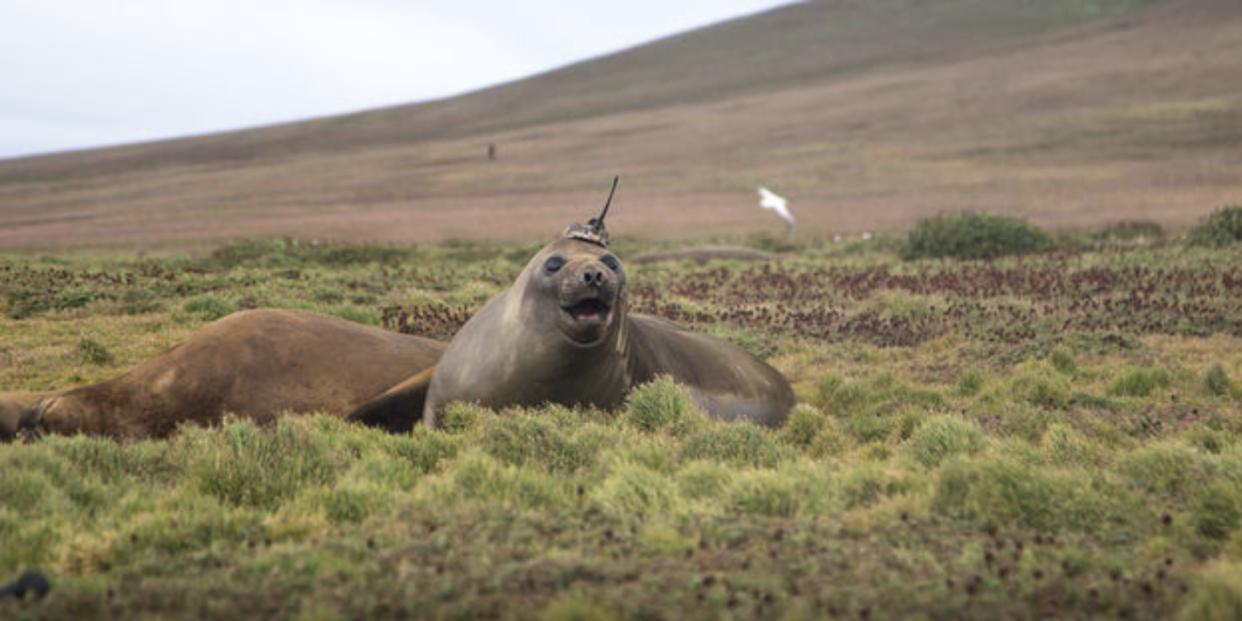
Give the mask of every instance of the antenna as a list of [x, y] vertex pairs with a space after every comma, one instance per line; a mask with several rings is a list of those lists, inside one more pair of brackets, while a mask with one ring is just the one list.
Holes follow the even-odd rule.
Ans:
[[611, 201], [613, 197], [619, 180], [619, 175], [613, 177], [614, 178], [608, 199], [599, 217], [595, 219], [595, 223], [602, 226], [606, 215], [610, 206]]
[[619, 175], [614, 177], [613, 183], [608, 198], [602, 211], [598, 217], [589, 219], [586, 224], [575, 223], [570, 225], [563, 233], [563, 237], [578, 239], [606, 247], [609, 240], [609, 236], [604, 224], [604, 219], [610, 207], [619, 179]]

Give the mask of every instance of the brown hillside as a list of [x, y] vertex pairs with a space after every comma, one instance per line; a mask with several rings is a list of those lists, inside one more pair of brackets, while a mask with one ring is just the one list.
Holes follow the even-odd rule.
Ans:
[[[153, 245], [179, 240], [274, 234], [357, 239], [542, 238], [600, 205], [612, 174], [622, 175], [613, 234], [725, 234], [783, 230], [780, 222], [757, 208], [753, 187], [761, 183], [789, 196], [803, 234], [902, 229], [935, 212], [979, 208], [1022, 215], [1046, 226], [1069, 227], [1141, 218], [1183, 228], [1218, 206], [1242, 200], [1242, 6], [1234, 0], [1174, 0], [1146, 4], [1133, 0], [828, 0], [795, 5], [690, 33], [554, 72], [447, 100], [252, 130], [109, 149], [0, 161], [0, 247], [118, 244]], [[497, 145], [497, 161], [486, 159], [487, 144]]]

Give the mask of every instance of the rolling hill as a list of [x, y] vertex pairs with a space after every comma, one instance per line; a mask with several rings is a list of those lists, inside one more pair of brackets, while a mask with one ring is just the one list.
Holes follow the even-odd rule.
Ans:
[[[0, 161], [0, 248], [106, 245], [146, 246], [256, 235], [424, 241], [454, 238], [545, 238], [600, 206], [613, 174], [623, 177], [612, 227], [615, 234], [707, 236], [782, 230], [782, 223], [757, 208], [753, 188], [760, 182], [790, 197], [801, 235], [907, 228], [928, 214], [967, 209], [1008, 212], [1057, 229], [1126, 220], [1153, 220], [1176, 229], [1190, 225], [1217, 207], [1242, 201], [1242, 6], [1233, 0], [823, 0], [791, 5], [454, 98], [256, 129], [136, 145]], [[497, 160], [486, 158], [488, 144], [497, 146]]]

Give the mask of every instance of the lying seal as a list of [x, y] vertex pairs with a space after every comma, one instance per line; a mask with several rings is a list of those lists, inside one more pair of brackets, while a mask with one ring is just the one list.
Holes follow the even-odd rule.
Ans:
[[659, 318], [628, 312], [625, 273], [620, 261], [607, 250], [608, 236], [603, 223], [612, 195], [602, 214], [585, 225], [572, 225], [563, 236], [537, 253], [510, 288], [491, 300], [460, 329], [427, 379], [414, 387], [415, 403], [425, 395], [423, 421], [435, 428], [445, 405], [453, 401], [474, 402], [491, 407], [553, 403], [614, 408], [622, 404], [631, 388], [665, 374], [673, 377], [701, 409], [718, 419], [747, 421], [772, 427], [782, 425], [795, 401], [787, 380], [775, 369], [743, 349]]
[[705, 246], [694, 248], [657, 252], [639, 256], [629, 260], [630, 264], [644, 264], [648, 263], [690, 261], [702, 265], [710, 261], [743, 261], [748, 262], [761, 261], [770, 262], [779, 261], [785, 258], [781, 255], [743, 247], [719, 246]]
[[[65, 434], [82, 433], [123, 438], [165, 437], [183, 423], [215, 424], [227, 413], [262, 422], [285, 412], [321, 412], [343, 415], [401, 382], [412, 372], [432, 368], [446, 346], [435, 340], [390, 332], [333, 317], [303, 311], [264, 309], [238, 312], [206, 326], [175, 347], [117, 377], [95, 384], [49, 393], [16, 393], [0, 395], [0, 439], [11, 440], [16, 434], [35, 431]], [[396, 421], [387, 426], [401, 427]]]

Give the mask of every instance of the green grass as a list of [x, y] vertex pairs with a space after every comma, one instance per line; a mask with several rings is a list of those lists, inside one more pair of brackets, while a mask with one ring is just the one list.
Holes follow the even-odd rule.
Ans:
[[[239, 419], [211, 429], [187, 428], [167, 441], [128, 442], [59, 436], [0, 448], [0, 577], [40, 567], [55, 585], [43, 602], [0, 602], [0, 617], [26, 618], [616, 618], [1033, 618], [1053, 609], [1066, 618], [1232, 618], [1242, 594], [1235, 572], [1242, 555], [1242, 319], [1242, 262], [1235, 248], [1186, 250], [1176, 241], [1126, 244], [1111, 237], [1082, 235], [1067, 249], [987, 262], [902, 261], [897, 242], [847, 249], [829, 243], [793, 242], [788, 260], [765, 266], [724, 262], [633, 267], [631, 301], [640, 310], [671, 317], [761, 351], [790, 378], [801, 404], [777, 430], [711, 421], [666, 377], [640, 387], [616, 413], [555, 407], [493, 411], [462, 404], [450, 406], [442, 430], [389, 435], [322, 416], [286, 417], [267, 428]], [[203, 257], [0, 257], [0, 389], [59, 387], [108, 377], [170, 346], [219, 313], [262, 305], [307, 308], [424, 334], [448, 334], [519, 271], [531, 247], [458, 244], [398, 249], [256, 240]], [[632, 239], [617, 250], [625, 258], [651, 246]]]

